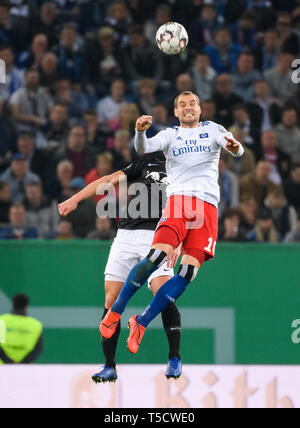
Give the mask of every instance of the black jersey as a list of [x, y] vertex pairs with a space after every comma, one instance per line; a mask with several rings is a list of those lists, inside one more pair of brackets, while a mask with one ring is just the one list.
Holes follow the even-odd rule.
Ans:
[[[152, 153], [144, 156], [135, 163], [132, 164], [122, 170], [127, 177], [128, 185], [134, 189], [135, 182], [137, 185], [137, 190], [139, 183], [144, 183], [144, 193], [147, 188], [147, 195], [143, 195], [147, 200], [147, 215], [142, 217], [134, 218], [130, 215], [129, 205], [133, 203], [135, 198], [139, 198], [140, 191], [136, 191], [136, 195], [128, 199], [127, 210], [127, 218], [121, 218], [119, 225], [120, 229], [134, 230], [138, 229], [155, 230], [160, 219], [166, 202], [166, 198], [167, 176], [165, 166], [165, 161], [164, 156], [160, 153]], [[137, 202], [137, 212], [141, 208]]]

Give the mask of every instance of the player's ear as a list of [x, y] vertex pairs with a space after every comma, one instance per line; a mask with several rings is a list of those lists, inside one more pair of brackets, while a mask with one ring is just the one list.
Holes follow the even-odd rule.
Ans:
[[178, 111], [176, 107], [174, 110], [174, 114], [177, 119], [178, 117]]

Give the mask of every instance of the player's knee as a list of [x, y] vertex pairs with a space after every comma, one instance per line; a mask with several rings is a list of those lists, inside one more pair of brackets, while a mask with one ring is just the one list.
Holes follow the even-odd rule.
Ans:
[[178, 271], [178, 275], [179, 275], [187, 280], [187, 281], [192, 282], [196, 277], [199, 270], [198, 268], [192, 265], [185, 264], [181, 264]]
[[152, 263], [159, 268], [160, 267], [166, 262], [168, 258], [168, 254], [165, 252], [159, 249], [156, 249], [152, 248], [146, 258], [152, 262], [150, 263]]

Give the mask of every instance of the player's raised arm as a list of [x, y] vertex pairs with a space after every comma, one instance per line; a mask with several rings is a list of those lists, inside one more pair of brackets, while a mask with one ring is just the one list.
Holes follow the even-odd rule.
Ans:
[[150, 153], [158, 151], [162, 151], [166, 142], [163, 137], [166, 131], [162, 131], [152, 138], [148, 139], [146, 136], [145, 132], [151, 127], [152, 123], [152, 116], [141, 116], [136, 123], [136, 133], [134, 141], [135, 148], [138, 153], [142, 154], [146, 153]]
[[61, 216], [66, 216], [73, 211], [77, 209], [78, 203], [86, 199], [96, 196], [96, 191], [97, 193], [98, 186], [104, 183], [109, 183], [115, 185], [119, 183], [125, 176], [123, 171], [120, 170], [112, 174], [105, 176], [93, 182], [88, 185], [82, 190], [74, 195], [69, 199], [58, 205], [58, 211]]

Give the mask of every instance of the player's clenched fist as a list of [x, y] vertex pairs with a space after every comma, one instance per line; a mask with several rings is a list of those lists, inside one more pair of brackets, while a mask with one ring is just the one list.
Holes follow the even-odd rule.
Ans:
[[152, 116], [148, 116], [144, 115], [139, 118], [138, 119], [136, 123], [136, 128], [139, 132], [143, 132], [150, 128], [150, 127], [152, 124]]
[[58, 205], [58, 210], [60, 215], [62, 216], [66, 216], [76, 209], [78, 204], [77, 203], [72, 197], [64, 202]]

